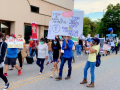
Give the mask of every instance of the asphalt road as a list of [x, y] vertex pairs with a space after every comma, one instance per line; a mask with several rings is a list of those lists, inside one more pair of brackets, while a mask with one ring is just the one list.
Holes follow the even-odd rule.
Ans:
[[[38, 75], [39, 71], [39, 67], [35, 64], [35, 61], [32, 65], [28, 65], [25, 61], [24, 67], [23, 65], [22, 75], [20, 76], [17, 75], [17, 70], [15, 69], [12, 71], [8, 71], [8, 78], [11, 85], [10, 86], [9, 90], [120, 90], [120, 54], [116, 55], [114, 54], [110, 54], [112, 55], [102, 57], [102, 62], [101, 66], [96, 68], [95, 71], [95, 87], [93, 88], [87, 88], [86, 85], [88, 84], [82, 85], [80, 85], [80, 81], [84, 80], [83, 79], [83, 69], [88, 57], [88, 55], [83, 55], [82, 57], [76, 58], [76, 62], [73, 64], [71, 65], [73, 66], [72, 75], [70, 80], [65, 80], [64, 78], [66, 77], [68, 68], [67, 63], [66, 63], [64, 67], [63, 80], [59, 81], [56, 81], [55, 79], [56, 75], [54, 78], [50, 78], [51, 70], [51, 69], [53, 66], [53, 64], [51, 64], [47, 66], [45, 65], [45, 67], [44, 71], [42, 75]], [[0, 90], [2, 90], [3, 86], [4, 86], [4, 82], [0, 79]], [[91, 80], [90, 77], [90, 71], [88, 71], [88, 80], [89, 84]], [[46, 62], [44, 63], [46, 64]]]

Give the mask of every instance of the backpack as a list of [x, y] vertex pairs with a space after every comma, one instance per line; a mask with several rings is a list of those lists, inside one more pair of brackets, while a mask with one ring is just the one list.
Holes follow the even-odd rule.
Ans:
[[96, 67], [99, 67], [101, 63], [101, 56], [99, 52], [97, 56], [97, 52], [96, 54]]

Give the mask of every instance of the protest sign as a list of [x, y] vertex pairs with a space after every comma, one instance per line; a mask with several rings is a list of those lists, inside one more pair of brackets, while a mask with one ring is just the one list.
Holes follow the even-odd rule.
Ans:
[[7, 40], [8, 48], [23, 48], [23, 39], [18, 38], [16, 39], [9, 39]]
[[72, 37], [72, 41], [74, 42], [78, 42], [78, 37]]
[[55, 35], [59, 35], [68, 36], [79, 37], [82, 33], [83, 35], [83, 17], [84, 15], [83, 11], [52, 11], [52, 29], [51, 33]]
[[105, 38], [99, 38], [100, 40], [100, 47], [103, 48], [103, 45], [105, 41]]
[[49, 21], [49, 25], [48, 32], [47, 39], [55, 39], [55, 35], [52, 35], [51, 32], [52, 30], [51, 25], [52, 21]]
[[36, 23], [32, 23], [32, 37], [33, 39], [37, 39], [37, 24]]

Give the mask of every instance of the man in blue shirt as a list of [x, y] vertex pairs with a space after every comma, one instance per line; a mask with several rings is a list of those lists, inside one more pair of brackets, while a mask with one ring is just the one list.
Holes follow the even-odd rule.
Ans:
[[69, 70], [68, 68], [68, 74], [66, 78], [64, 79], [68, 80], [66, 79], [70, 79], [72, 68], [72, 64], [71, 66], [72, 60], [72, 55], [73, 57], [72, 53], [73, 41], [69, 38], [72, 38], [70, 36], [66, 36], [64, 42], [63, 40], [62, 48], [64, 51], [64, 53], [60, 67], [59, 74], [60, 75], [56, 78], [54, 79], [58, 80], [62, 80], [62, 74], [64, 65], [67, 60], [68, 60], [68, 66]]

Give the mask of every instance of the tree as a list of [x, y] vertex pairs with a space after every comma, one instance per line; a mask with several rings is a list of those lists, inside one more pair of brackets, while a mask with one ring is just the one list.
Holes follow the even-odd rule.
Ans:
[[120, 33], [119, 30], [120, 32], [120, 4], [119, 3], [114, 6], [113, 4], [108, 5], [107, 10], [105, 14], [101, 20], [101, 21], [97, 23], [97, 29], [98, 27], [97, 32], [98, 34], [99, 32], [100, 36], [101, 36], [105, 37], [107, 33], [108, 34], [111, 32], [108, 32], [108, 28], [112, 27], [114, 29], [114, 33], [118, 35], [119, 37]]
[[90, 30], [90, 22], [91, 22], [90, 18], [86, 17], [84, 17], [84, 21], [83, 30], [83, 34], [85, 37], [89, 34]]

